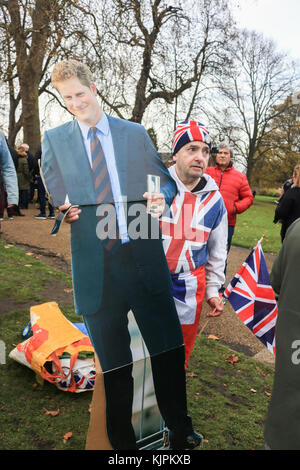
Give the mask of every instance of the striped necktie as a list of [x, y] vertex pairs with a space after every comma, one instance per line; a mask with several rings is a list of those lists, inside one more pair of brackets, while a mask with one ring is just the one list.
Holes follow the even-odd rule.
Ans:
[[104, 202], [113, 202], [113, 197], [110, 179], [104, 154], [101, 144], [97, 136], [97, 129], [94, 127], [90, 127], [90, 146], [92, 161], [92, 166], [95, 190], [97, 203], [100, 204]]
[[[91, 127], [89, 132], [91, 156], [92, 160], [92, 166], [93, 178], [96, 196], [97, 204], [106, 203], [114, 204], [114, 201], [111, 184], [104, 153], [100, 141], [97, 136], [97, 130], [95, 127]], [[120, 244], [116, 212], [114, 210], [113, 212], [115, 220], [116, 226], [116, 234], [117, 238], [102, 237], [100, 232], [100, 239], [107, 250], [110, 250]], [[105, 216], [101, 216], [98, 221], [101, 221]], [[103, 230], [103, 234], [107, 234], [107, 230]], [[107, 224], [106, 226], [102, 228], [107, 228]]]

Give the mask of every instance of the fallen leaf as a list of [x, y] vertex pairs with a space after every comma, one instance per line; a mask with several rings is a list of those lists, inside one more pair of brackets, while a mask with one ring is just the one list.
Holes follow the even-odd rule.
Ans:
[[71, 289], [68, 288], [64, 289], [65, 294], [66, 293], [70, 293], [73, 292], [73, 289], [69, 288]]
[[13, 247], [13, 245], [8, 244], [10, 245], [5, 245], [4, 248], [7, 249]]
[[215, 336], [217, 335], [210, 334], [209, 336], [208, 334], [208, 339], [219, 340], [219, 337]]
[[238, 356], [232, 355], [230, 355], [225, 361], [230, 363], [233, 364], [237, 362], [238, 362], [239, 359]]
[[52, 411], [45, 409], [45, 415], [53, 416], [54, 417], [59, 415], [60, 413], [60, 409], [58, 408], [57, 410], [53, 411]]
[[266, 391], [265, 390], [265, 394], [269, 397], [271, 396], [271, 393]]
[[252, 387], [250, 391], [253, 393], [255, 393], [258, 392], [254, 389]]
[[256, 368], [261, 375], [265, 377], [266, 375], [266, 374], [260, 367], [256, 366]]
[[72, 437], [72, 432], [68, 432], [64, 435], [63, 442], [66, 443], [68, 439]]
[[186, 373], [187, 376], [192, 377], [198, 377], [196, 376], [198, 375], [193, 372], [190, 372]]
[[35, 254], [31, 252], [26, 252], [26, 255], [31, 256], [33, 256]]

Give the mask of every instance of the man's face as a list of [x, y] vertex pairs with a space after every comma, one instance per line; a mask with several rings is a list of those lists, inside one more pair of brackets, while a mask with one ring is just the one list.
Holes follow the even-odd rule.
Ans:
[[176, 170], [179, 177], [183, 183], [187, 184], [196, 183], [203, 175], [207, 167], [210, 153], [209, 146], [205, 143], [198, 141], [194, 141], [184, 145], [173, 157], [173, 159], [176, 163]]
[[216, 156], [216, 163], [223, 167], [227, 167], [229, 165], [231, 158], [230, 151], [228, 148], [224, 147], [222, 148], [220, 148]]
[[72, 77], [72, 78], [59, 82], [56, 85], [58, 91], [63, 99], [68, 110], [80, 121], [91, 126], [95, 125], [100, 119], [102, 112], [97, 99], [97, 92], [95, 84], [91, 83], [90, 87], [83, 85], [78, 78]]

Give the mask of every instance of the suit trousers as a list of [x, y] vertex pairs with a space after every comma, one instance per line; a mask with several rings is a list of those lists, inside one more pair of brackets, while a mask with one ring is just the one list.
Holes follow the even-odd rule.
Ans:
[[152, 374], [157, 401], [161, 414], [168, 428], [179, 435], [189, 434], [192, 430], [191, 420], [187, 415], [186, 388], [184, 363], [185, 357], [181, 328], [168, 280], [166, 280], [166, 288], [162, 287], [162, 292], [154, 295], [143, 280], [131, 251], [131, 243], [120, 246], [114, 255], [106, 252], [104, 263], [104, 280], [103, 297], [99, 311], [92, 315], [84, 315], [84, 320], [92, 342], [99, 359], [103, 373], [106, 398], [106, 415], [108, 436], [114, 449], [119, 450], [128, 450], [136, 448], [136, 441], [131, 421], [133, 396], [132, 355], [130, 348], [130, 335], [128, 329], [128, 312], [132, 310], [151, 357]]

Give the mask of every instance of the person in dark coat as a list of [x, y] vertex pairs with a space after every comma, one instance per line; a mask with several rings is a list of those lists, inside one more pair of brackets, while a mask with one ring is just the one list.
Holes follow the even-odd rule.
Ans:
[[50, 219], [55, 219], [54, 208], [48, 199], [48, 202], [47, 200], [46, 190], [40, 174], [40, 167], [42, 155], [41, 147], [39, 147], [35, 155], [34, 163], [33, 168], [33, 172], [38, 192], [38, 200], [40, 209], [40, 213], [35, 215], [35, 219], [44, 220], [47, 218], [46, 211], [47, 201], [48, 203], [49, 214], [48, 217]]
[[270, 276], [270, 281], [275, 293], [279, 295], [278, 306], [278, 317], [276, 325], [276, 349], [274, 382], [265, 427], [265, 436], [266, 448], [272, 450], [300, 450], [300, 402], [299, 398], [300, 382], [300, 293], [299, 285], [300, 271], [300, 219], [298, 218], [288, 228], [280, 251], [274, 262]]
[[293, 182], [292, 186], [286, 191], [284, 195], [280, 200], [276, 208], [275, 212], [274, 223], [280, 221], [282, 225], [281, 230], [281, 239], [283, 243], [285, 236], [286, 232], [288, 228], [296, 219], [300, 217], [300, 162], [295, 166], [292, 178]]
[[19, 193], [20, 197], [19, 207], [22, 209], [28, 209], [29, 196], [30, 184], [30, 174], [28, 160], [28, 156], [26, 152], [22, 146], [17, 148], [18, 157], [19, 157], [17, 174], [18, 178]]

